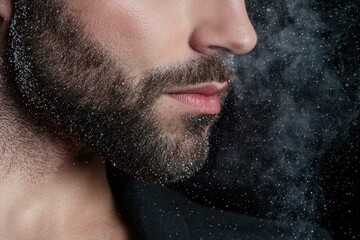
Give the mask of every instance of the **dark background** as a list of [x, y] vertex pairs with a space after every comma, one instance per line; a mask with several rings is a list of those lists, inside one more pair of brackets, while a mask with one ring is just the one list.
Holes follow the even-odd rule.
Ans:
[[171, 186], [197, 201], [218, 208], [269, 219], [274, 219], [294, 222], [294, 231], [298, 231], [301, 240], [303, 235], [311, 239], [311, 234], [305, 232], [304, 223], [315, 223], [327, 229], [335, 239], [360, 239], [360, 193], [359, 189], [360, 181], [359, 137], [360, 125], [360, 86], [359, 79], [360, 54], [359, 1], [327, 1], [293, 0], [275, 2], [255, 0], [247, 2], [249, 14], [258, 34], [258, 45], [251, 54], [237, 58], [237, 77], [220, 120], [213, 130], [209, 160], [204, 169], [189, 180]]

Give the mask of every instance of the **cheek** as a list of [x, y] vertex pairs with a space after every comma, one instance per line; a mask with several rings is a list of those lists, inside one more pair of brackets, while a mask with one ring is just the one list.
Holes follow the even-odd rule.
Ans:
[[113, 58], [117, 59], [120, 65], [129, 69], [131, 73], [137, 75], [152, 68], [158, 67], [181, 61], [187, 58], [186, 53], [188, 35], [186, 17], [182, 11], [174, 11], [173, 7], [170, 3], [160, 5], [155, 8], [153, 3], [145, 3], [150, 1], [134, 1], [130, 2], [126, 0], [122, 1], [101, 0], [93, 1], [88, 0], [86, 6], [74, 6], [75, 5], [84, 5], [84, 3], [75, 3], [80, 1], [71, 1], [73, 7], [81, 10], [76, 10], [77, 14], [85, 25], [86, 31], [92, 34], [101, 45], [110, 52]]

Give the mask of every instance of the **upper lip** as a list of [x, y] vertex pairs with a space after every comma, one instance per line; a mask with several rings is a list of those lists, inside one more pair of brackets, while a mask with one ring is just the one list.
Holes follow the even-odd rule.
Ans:
[[167, 93], [169, 94], [198, 94], [210, 96], [218, 95], [224, 92], [228, 87], [228, 83], [224, 83], [212, 82], [213, 83], [208, 83], [199, 85], [191, 86], [184, 88], [172, 90]]

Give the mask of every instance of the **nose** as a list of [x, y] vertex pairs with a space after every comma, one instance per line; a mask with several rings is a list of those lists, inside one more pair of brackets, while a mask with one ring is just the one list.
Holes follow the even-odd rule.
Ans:
[[244, 0], [207, 0], [201, 1], [195, 1], [197, 5], [192, 13], [196, 24], [190, 37], [189, 43], [192, 49], [202, 54], [209, 55], [216, 55], [222, 52], [229, 52], [236, 55], [249, 53], [255, 46], [257, 41], [257, 36], [248, 16]]

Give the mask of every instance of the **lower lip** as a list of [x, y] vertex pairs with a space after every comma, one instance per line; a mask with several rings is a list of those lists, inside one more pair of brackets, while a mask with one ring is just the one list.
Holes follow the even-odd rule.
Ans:
[[185, 105], [190, 109], [191, 113], [200, 114], [217, 114], [220, 112], [221, 108], [220, 97], [216, 95], [209, 95], [211, 96], [200, 94], [184, 94], [180, 93], [182, 94], [168, 94], [170, 97]]

